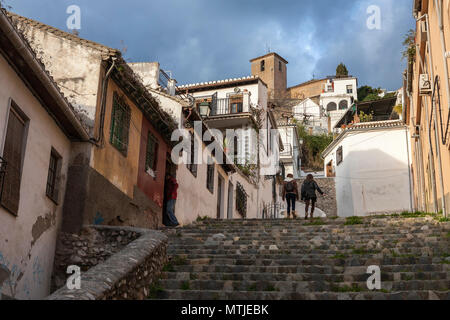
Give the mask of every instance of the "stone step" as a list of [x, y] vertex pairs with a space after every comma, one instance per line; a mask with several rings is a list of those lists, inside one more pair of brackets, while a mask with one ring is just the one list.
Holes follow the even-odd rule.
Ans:
[[[317, 254], [333, 254], [337, 253], [358, 254], [364, 254], [365, 251], [375, 253], [383, 251], [372, 247], [362, 246], [358, 248], [354, 245], [329, 245], [334, 247], [327, 250], [328, 249], [323, 249], [323, 246], [311, 248], [311, 246], [291, 246], [287, 247], [283, 244], [273, 242], [277, 247], [277, 249], [270, 250], [270, 246], [258, 243], [254, 245], [241, 245], [195, 246], [190, 247], [179, 245], [181, 246], [171, 246], [167, 252], [171, 255], [192, 254], [215, 255], [224, 255], [237, 254], [236, 251], [244, 252], [248, 254], [278, 254], [282, 253], [295, 255], [300, 254], [314, 253]], [[418, 247], [412, 247], [407, 243], [395, 246], [391, 244], [383, 245], [383, 248], [394, 252], [394, 254], [419, 254], [424, 253], [424, 248], [429, 248], [433, 253], [438, 254], [440, 253], [445, 254], [448, 249], [446, 243], [438, 245]], [[260, 247], [264, 245], [264, 249]]]
[[326, 292], [295, 293], [285, 292], [253, 292], [243, 291], [243, 292], [216, 290], [188, 291], [180, 290], [161, 290], [154, 295], [159, 299], [182, 300], [224, 300], [247, 301], [282, 300], [450, 300], [450, 291], [406, 291], [387, 293], [378, 291], [368, 292], [350, 292], [346, 293]]
[[[281, 274], [287, 273], [290, 274], [294, 273], [309, 274], [343, 274], [347, 268], [340, 266], [319, 265], [299, 266], [256, 266], [234, 265], [176, 265], [172, 267], [175, 272], [188, 273], [231, 273], [235, 274], [254, 273]], [[437, 273], [446, 272], [450, 272], [450, 264], [418, 264], [408, 265], [386, 265], [382, 266], [382, 274], [387, 273], [401, 273], [432, 272]], [[364, 273], [362, 269], [359, 274]]]
[[358, 241], [336, 241], [316, 240], [300, 242], [287, 242], [279, 241], [275, 239], [270, 241], [262, 241], [255, 239], [256, 240], [245, 242], [239, 242], [233, 243], [224, 241], [211, 243], [199, 241], [195, 243], [191, 241], [172, 243], [169, 248], [170, 250], [174, 249], [179, 250], [187, 250], [187, 251], [199, 249], [216, 250], [221, 249], [236, 250], [244, 247], [248, 249], [259, 249], [262, 245], [268, 248], [272, 245], [282, 246], [284, 249], [297, 250], [302, 250], [310, 248], [312, 245], [316, 246], [336, 246], [341, 249], [364, 248], [370, 248], [375, 249], [378, 244], [378, 248], [401, 248], [406, 247], [417, 248], [421, 247], [448, 248], [448, 242], [442, 241], [417, 243], [419, 242], [384, 242], [370, 241], [366, 242]]
[[[280, 253], [280, 251], [273, 251], [268, 254], [262, 252], [253, 254], [244, 252], [240, 254], [194, 254], [190, 253], [173, 256], [171, 257], [176, 260], [185, 259], [188, 261], [206, 260], [215, 261], [246, 261], [265, 262], [269, 260], [276, 262], [284, 263], [284, 261], [294, 261], [305, 262], [318, 260], [326, 264], [331, 260], [337, 260], [352, 261], [359, 258], [363, 266], [367, 259], [376, 260], [381, 263], [385, 261], [392, 261], [389, 259], [417, 259], [426, 258], [435, 259], [439, 262], [443, 259], [441, 254], [432, 255], [430, 252], [421, 254], [421, 253], [412, 254], [407, 252], [401, 252], [395, 255], [391, 253], [387, 254], [367, 252], [358, 254], [349, 252], [345, 255], [343, 252], [337, 253], [328, 253], [324, 252], [320, 253], [315, 253], [294, 254]], [[411, 260], [403, 260], [408, 262]]]
[[209, 258], [188, 259], [185, 263], [192, 265], [244, 265], [273, 266], [284, 266], [307, 265], [317, 265], [346, 266], [354, 266], [377, 265], [381, 266], [386, 265], [409, 264], [435, 264], [442, 263], [442, 258], [422, 257], [387, 257], [375, 259], [371, 257], [353, 257], [342, 259], [322, 258], [324, 257], [312, 258], [293, 258], [273, 260], [274, 259], [239, 259], [227, 258], [207, 257]]
[[[240, 281], [314, 281], [337, 282], [363, 282], [367, 280], [366, 268], [362, 268], [357, 275], [353, 269], [349, 272], [329, 274], [311, 273], [235, 273], [187, 272], [165, 272], [161, 275], [161, 279], [172, 280], [182, 280], [186, 281], [193, 280], [207, 280]], [[397, 281], [402, 280], [406, 281], [417, 280], [450, 280], [450, 271], [444, 272], [400, 272], [396, 273], [390, 272], [386, 272], [383, 268], [381, 275], [381, 281]]]
[[[337, 282], [315, 281], [260, 281], [206, 280], [181, 280], [163, 279], [158, 282], [164, 289], [173, 290], [212, 290], [235, 291], [259, 291], [268, 292], [272, 291], [285, 292], [340, 292], [344, 290], [353, 292], [368, 291], [366, 280], [359, 282]], [[408, 291], [421, 290], [450, 291], [450, 280], [413, 280], [405, 281], [401, 280], [399, 281], [382, 281], [382, 289], [390, 291]]]

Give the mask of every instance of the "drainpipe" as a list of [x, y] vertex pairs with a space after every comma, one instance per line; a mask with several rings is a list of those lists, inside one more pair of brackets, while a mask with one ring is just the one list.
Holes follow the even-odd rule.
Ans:
[[104, 132], [104, 122], [105, 118], [106, 102], [107, 91], [108, 85], [108, 81], [116, 62], [117, 58], [113, 57], [112, 60], [112, 64], [102, 81], [102, 87], [101, 106], [100, 123], [99, 127], [98, 136], [96, 139], [92, 138], [91, 141], [99, 147], [101, 146], [103, 142]]

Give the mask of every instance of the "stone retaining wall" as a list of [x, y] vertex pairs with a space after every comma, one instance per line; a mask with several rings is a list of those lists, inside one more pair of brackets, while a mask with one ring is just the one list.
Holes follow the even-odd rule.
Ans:
[[[315, 180], [319, 186], [326, 195], [325, 197], [318, 197], [317, 206], [321, 210], [329, 217], [337, 217], [337, 208], [336, 193], [335, 178], [317, 178], [316, 176]], [[297, 180], [299, 188], [299, 193], [301, 190], [301, 186], [305, 179], [305, 178]]]
[[[87, 241], [83, 238], [78, 240], [73, 250], [77, 251], [79, 259], [74, 259], [80, 263], [80, 268], [86, 268], [94, 263], [94, 259], [100, 263], [81, 273], [81, 290], [69, 290], [65, 285], [47, 298], [49, 300], [139, 300], [146, 299], [149, 294], [149, 288], [158, 277], [167, 261], [167, 236], [158, 231], [123, 227], [89, 226], [88, 229], [94, 229], [86, 234], [97, 233], [104, 237], [106, 246], [97, 245], [103, 241]], [[73, 253], [67, 251], [62, 254], [64, 248], [59, 247], [57, 253], [58, 262], [55, 262], [55, 266], [61, 269], [69, 263], [77, 264], [73, 262], [74, 258]], [[62, 236], [62, 244], [66, 238], [66, 251], [71, 246], [73, 239]], [[89, 253], [98, 252], [97, 258], [91, 257]], [[105, 251], [112, 254], [109, 258], [105, 257]], [[80, 250], [86, 253], [86, 256], [80, 255]], [[108, 259], [101, 263], [101, 257]], [[114, 246], [118, 250], [111, 250]], [[129, 244], [124, 245], [128, 240]]]

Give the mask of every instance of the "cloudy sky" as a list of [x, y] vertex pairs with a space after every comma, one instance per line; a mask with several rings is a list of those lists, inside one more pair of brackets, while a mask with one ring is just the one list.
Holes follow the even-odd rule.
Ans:
[[[260, 0], [94, 0], [3, 0], [17, 13], [67, 31], [67, 6], [78, 5], [81, 9], [81, 25], [80, 36], [119, 49], [126, 49], [125, 58], [130, 62], [159, 61], [163, 69], [170, 71], [180, 84], [232, 78], [250, 75], [250, 59], [267, 53], [268, 49], [276, 52], [288, 60], [288, 85], [292, 86], [308, 80], [334, 74], [338, 63], [344, 62], [352, 75], [359, 77], [359, 85], [368, 85], [395, 90], [401, 86], [401, 76], [406, 64], [401, 58], [402, 40], [408, 30], [414, 27], [412, 15], [412, 0]], [[371, 15], [367, 13], [367, 8], [374, 5], [380, 8], [380, 29], [368, 29], [367, 22]]]

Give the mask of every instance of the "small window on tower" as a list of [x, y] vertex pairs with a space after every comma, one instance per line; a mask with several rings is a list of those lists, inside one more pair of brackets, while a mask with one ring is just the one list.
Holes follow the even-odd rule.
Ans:
[[279, 62], [279, 70], [281, 73], [282, 69], [282, 64], [280, 60]]
[[265, 71], [265, 60], [262, 60], [260, 66], [261, 72]]

